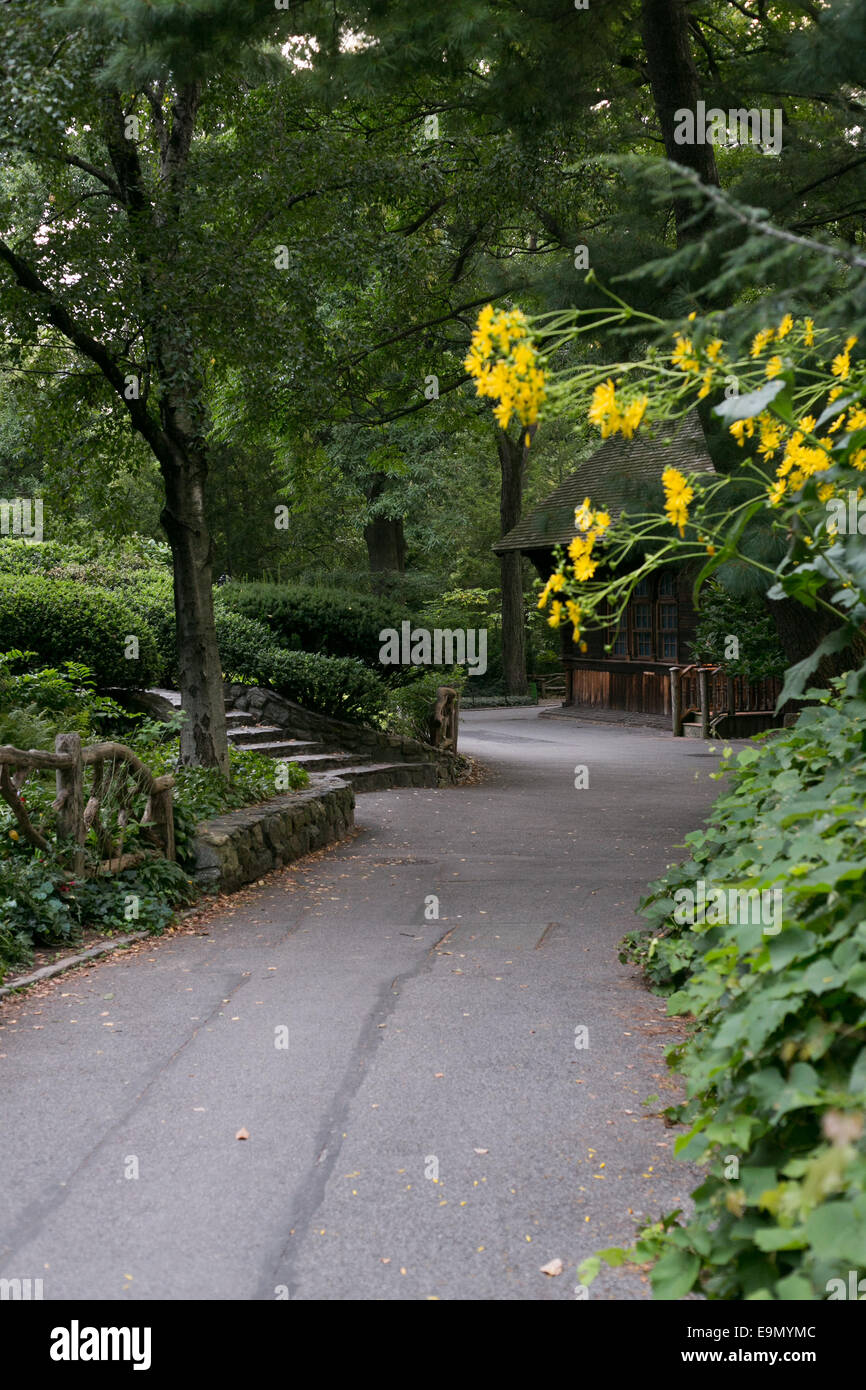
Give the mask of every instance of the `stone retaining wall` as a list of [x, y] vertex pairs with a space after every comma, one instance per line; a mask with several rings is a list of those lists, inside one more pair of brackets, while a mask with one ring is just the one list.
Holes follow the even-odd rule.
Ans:
[[414, 762], [424, 761], [437, 763], [439, 785], [448, 785], [458, 779], [458, 761], [453, 755], [411, 738], [391, 734], [308, 710], [272, 691], [262, 688], [230, 683], [225, 684], [226, 705], [249, 712], [251, 716], [264, 723], [275, 725], [292, 738], [321, 741], [331, 749], [355, 753], [375, 761]]
[[271, 798], [266, 802], [228, 812], [198, 826], [194, 844], [195, 859], [194, 880], [203, 885], [217, 887], [222, 891], [232, 891], [312, 851], [343, 838], [353, 826], [355, 798], [352, 787], [336, 778], [321, 781], [316, 788], [293, 792]]

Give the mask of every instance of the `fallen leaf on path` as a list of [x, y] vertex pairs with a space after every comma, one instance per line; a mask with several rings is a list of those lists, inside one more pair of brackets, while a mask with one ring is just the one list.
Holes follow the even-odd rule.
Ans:
[[562, 1259], [557, 1257], [550, 1261], [544, 1266], [540, 1267], [540, 1272], [552, 1277], [558, 1276], [562, 1273], [564, 1268]]

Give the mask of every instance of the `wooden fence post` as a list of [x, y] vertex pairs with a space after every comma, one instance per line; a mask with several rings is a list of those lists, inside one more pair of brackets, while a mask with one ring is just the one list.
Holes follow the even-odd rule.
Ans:
[[169, 774], [155, 779], [149, 799], [146, 815], [161, 836], [165, 858], [175, 860], [175, 846], [172, 787], [174, 786], [174, 778]]
[[679, 667], [670, 668], [671, 700], [672, 730], [674, 736], [682, 736], [681, 688]]
[[57, 734], [55, 741], [55, 752], [72, 756], [72, 762], [68, 765], [57, 769], [56, 777], [57, 799], [57, 832], [59, 838], [72, 840], [75, 846], [73, 854], [72, 870], [76, 877], [83, 875], [85, 858], [84, 852], [85, 830], [83, 814], [83, 767], [80, 735], [76, 733]]
[[710, 713], [708, 689], [708, 673], [706, 667], [700, 667], [698, 673], [699, 698], [701, 726], [701, 737], [707, 741], [710, 736]]

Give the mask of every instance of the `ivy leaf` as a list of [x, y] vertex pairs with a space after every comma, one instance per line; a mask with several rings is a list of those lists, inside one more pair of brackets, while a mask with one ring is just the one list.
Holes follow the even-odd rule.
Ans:
[[662, 1256], [652, 1272], [651, 1279], [654, 1300], [680, 1300], [691, 1290], [698, 1275], [700, 1267], [700, 1259], [698, 1255], [682, 1249], [671, 1249]]
[[851, 639], [846, 627], [842, 627], [829, 634], [809, 656], [789, 667], [786, 673], [784, 684], [776, 704], [775, 713], [779, 712], [788, 700], [796, 698], [803, 693], [808, 678], [817, 667], [822, 656], [843, 650]]

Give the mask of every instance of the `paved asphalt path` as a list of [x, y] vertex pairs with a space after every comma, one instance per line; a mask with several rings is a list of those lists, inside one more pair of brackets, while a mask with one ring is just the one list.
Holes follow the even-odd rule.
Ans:
[[[481, 784], [458, 789], [397, 791], [358, 797], [356, 836], [237, 896], [222, 910], [167, 937], [64, 976], [0, 1007], [0, 1275], [43, 1278], [45, 1299], [574, 1299], [578, 1261], [598, 1248], [630, 1240], [637, 1219], [684, 1204], [693, 1176], [672, 1158], [674, 1133], [641, 1105], [651, 1092], [674, 1098], [661, 1060], [678, 1027], [615, 954], [644, 884], [664, 868], [719, 789], [708, 777], [717, 757], [705, 744], [646, 730], [539, 717], [538, 710], [471, 711], [462, 721], [462, 746], [486, 765]], [[650, 1291], [639, 1271], [604, 1269], [589, 1298], [646, 1299]], [[589, 788], [574, 789], [575, 765], [588, 766]], [[539, 1268], [559, 1257], [563, 1275], [548, 1278]], [[588, 1029], [588, 1047], [576, 1049], [576, 1028]]]

